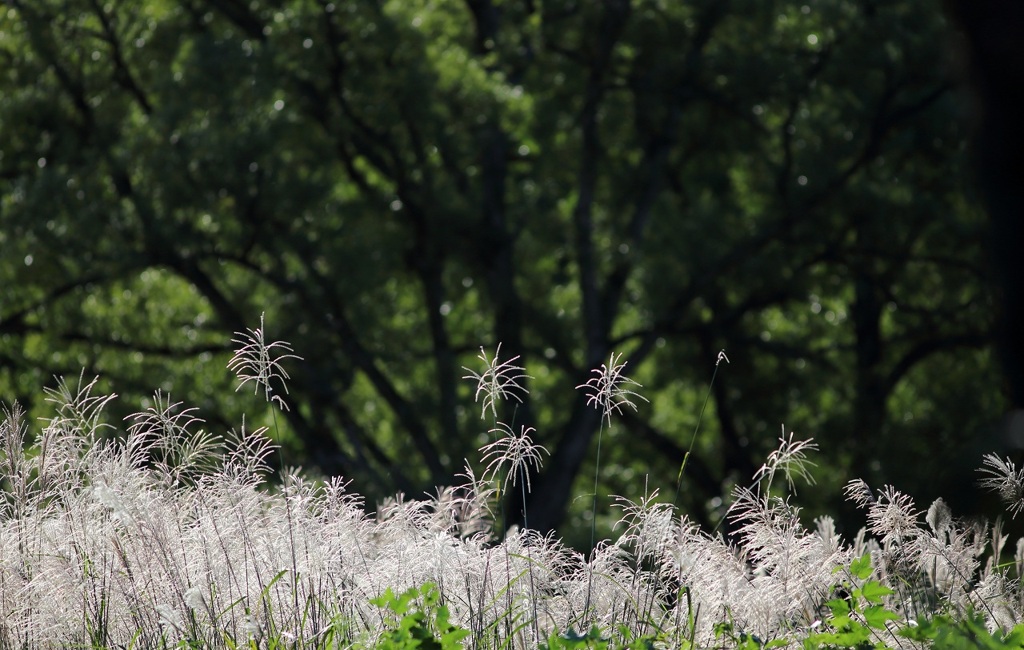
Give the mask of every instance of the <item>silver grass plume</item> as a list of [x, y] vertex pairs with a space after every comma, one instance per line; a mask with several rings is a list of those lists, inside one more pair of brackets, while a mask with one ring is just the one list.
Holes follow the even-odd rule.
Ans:
[[109, 402], [116, 398], [116, 394], [102, 395], [92, 395], [99, 380], [98, 376], [87, 382], [83, 372], [79, 375], [77, 383], [74, 387], [67, 379], [59, 377], [55, 388], [44, 388], [46, 400], [55, 406], [58, 416], [51, 421], [51, 425], [58, 423], [63, 427], [76, 433], [82, 439], [93, 442], [96, 432], [114, 428], [104, 420], [104, 409]]
[[165, 480], [175, 484], [212, 470], [222, 461], [224, 449], [222, 439], [201, 429], [195, 432], [190, 430], [194, 425], [202, 424], [203, 420], [194, 415], [196, 408], [182, 408], [182, 402], [172, 402], [170, 396], [158, 390], [153, 397], [154, 404], [144, 411], [127, 417], [133, 422], [128, 426], [128, 436], [126, 448], [132, 461], [139, 467], [149, 459]]
[[844, 490], [848, 499], [860, 506], [868, 509], [867, 519], [869, 532], [879, 536], [883, 545], [893, 542], [900, 542], [917, 534], [920, 514], [916, 509], [912, 498], [889, 485], [884, 486], [876, 495], [872, 495], [870, 489], [862, 479], [849, 482]]
[[525, 482], [526, 490], [530, 491], [529, 469], [539, 470], [542, 464], [541, 452], [548, 453], [547, 449], [533, 442], [530, 434], [535, 430], [531, 427], [521, 427], [518, 434], [506, 424], [498, 422], [498, 427], [489, 432], [500, 435], [496, 440], [480, 449], [483, 454], [483, 461], [488, 463], [484, 472], [484, 479], [494, 479], [501, 470], [507, 467], [507, 479], [514, 487], [520, 479], [520, 473]]
[[473, 401], [482, 403], [481, 420], [489, 409], [492, 413], [492, 417], [497, 418], [497, 401], [512, 399], [522, 404], [522, 395], [529, 393], [520, 382], [532, 378], [525, 373], [525, 369], [514, 364], [520, 357], [516, 355], [505, 361], [500, 361], [501, 343], [499, 343], [492, 358], [488, 358], [486, 351], [481, 347], [478, 357], [484, 364], [484, 370], [479, 373], [463, 366], [463, 370], [470, 373], [462, 377], [477, 382]]
[[608, 364], [602, 364], [600, 368], [592, 370], [593, 377], [583, 384], [576, 386], [576, 389], [585, 389], [587, 396], [587, 404], [601, 410], [605, 419], [610, 422], [612, 413], [622, 414], [622, 407], [628, 407], [637, 412], [637, 406], [633, 399], [634, 397], [647, 402], [646, 398], [634, 391], [631, 387], [641, 388], [643, 386], [622, 373], [628, 362], [619, 362], [622, 355], [611, 353]]
[[756, 472], [754, 477], [755, 485], [767, 478], [764, 492], [770, 488], [777, 472], [781, 472], [786, 480], [791, 493], [796, 493], [794, 479], [798, 477], [810, 485], [814, 485], [815, 481], [809, 470], [817, 464], [808, 459], [806, 452], [819, 450], [817, 444], [811, 439], [794, 441], [794, 433], [790, 432], [787, 439], [783, 425], [783, 434], [779, 439], [779, 446], [770, 453], [766, 461]]
[[619, 546], [631, 546], [637, 561], [658, 556], [662, 553], [675, 536], [674, 508], [668, 503], [660, 502], [658, 488], [648, 492], [645, 484], [645, 495], [637, 502], [622, 496], [615, 496], [615, 506], [621, 509], [623, 513], [616, 526], [622, 525], [626, 528], [618, 541]]
[[247, 431], [244, 418], [239, 430], [231, 430], [226, 437], [226, 450], [224, 455], [222, 472], [243, 483], [251, 484], [255, 486], [261, 484], [265, 476], [271, 472], [267, 459], [279, 446], [266, 435], [267, 427], [261, 427], [252, 431]]
[[46, 401], [54, 406], [56, 413], [43, 428], [35, 444], [38, 481], [44, 489], [66, 489], [84, 479], [83, 465], [103, 455], [109, 448], [109, 440], [102, 435], [105, 431], [114, 432], [114, 427], [106, 421], [105, 407], [116, 398], [116, 394], [93, 394], [98, 382], [98, 376], [86, 382], [83, 371], [75, 384], [62, 377], [58, 378], [56, 387], [44, 389]]
[[592, 497], [591, 524], [591, 536], [590, 545], [593, 550], [590, 565], [591, 572], [588, 581], [587, 598], [583, 607], [585, 614], [591, 611], [591, 600], [594, 576], [593, 569], [597, 565], [596, 526], [599, 477], [601, 468], [601, 449], [604, 425], [610, 425], [612, 412], [621, 414], [623, 406], [627, 406], [636, 411], [637, 407], [632, 398], [647, 399], [632, 390], [631, 386], [642, 386], [622, 373], [627, 362], [620, 363], [621, 354], [611, 353], [608, 364], [602, 364], [601, 368], [592, 370], [593, 377], [583, 384], [576, 386], [577, 390], [584, 389], [587, 396], [587, 405], [602, 411], [601, 427], [598, 434]]
[[980, 565], [975, 550], [976, 530], [967, 530], [948, 519], [943, 522], [942, 517], [949, 517], [947, 507], [945, 513], [941, 512], [944, 506], [940, 506], [937, 510], [929, 509], [929, 517], [935, 521], [937, 515], [938, 532], [934, 528], [931, 535], [922, 530], [910, 542], [907, 555], [917, 563], [918, 570], [925, 575], [933, 587], [946, 596], [950, 603], [964, 606], [969, 603], [963, 598], [970, 590], [971, 584]]
[[303, 359], [295, 354], [289, 343], [281, 341], [267, 342], [265, 337], [264, 314], [261, 314], [259, 328], [249, 329], [245, 332], [236, 332], [232, 342], [240, 346], [228, 363], [227, 368], [233, 372], [240, 381], [236, 391], [250, 382], [254, 383], [254, 395], [262, 388], [267, 402], [276, 403], [282, 410], [287, 411], [288, 407], [283, 397], [275, 391], [275, 384], [288, 395], [287, 381], [290, 377], [281, 362], [287, 359]]
[[977, 470], [987, 476], [978, 482], [982, 487], [997, 493], [1006, 504], [1009, 511], [1014, 518], [1024, 510], [1024, 468], [1017, 469], [1014, 462], [1008, 458], [1003, 459], [993, 453], [983, 455], [983, 466]]

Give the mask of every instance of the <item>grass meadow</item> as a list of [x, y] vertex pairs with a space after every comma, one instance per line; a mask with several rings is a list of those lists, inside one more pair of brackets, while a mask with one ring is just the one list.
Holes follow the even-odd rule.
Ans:
[[[586, 555], [526, 528], [499, 535], [501, 489], [529, 490], [528, 468], [542, 464], [546, 455], [526, 430], [496, 421], [499, 401], [521, 399], [526, 371], [499, 349], [481, 353], [478, 366], [466, 370], [493, 441], [480, 450], [480, 475], [467, 468], [461, 482], [423, 501], [397, 497], [379, 505], [371, 516], [355, 487], [340, 480], [311, 480], [296, 471], [270, 483], [268, 459], [275, 449], [265, 430], [239, 429], [221, 437], [204, 431], [195, 411], [157, 392], [150, 407], [119, 424], [108, 421], [103, 410], [114, 396], [97, 394], [96, 381], [66, 380], [48, 392], [53, 418], [32, 428], [16, 403], [6, 407], [0, 431], [0, 648], [475, 648], [822, 648], [1024, 647], [1024, 604], [1020, 584], [1024, 543], [1004, 537], [1001, 524], [964, 523], [941, 501], [921, 507], [896, 488], [850, 481], [845, 494], [865, 511], [867, 525], [854, 539], [841, 539], [829, 517], [802, 522], [795, 489], [809, 478], [816, 445], [786, 432], [750, 482], [727, 496], [735, 537], [701, 529], [655, 492], [613, 497], [620, 517], [617, 539], [597, 541]], [[259, 391], [279, 409], [288, 384], [283, 362], [294, 356], [286, 343], [266, 341], [261, 327], [239, 335], [230, 365], [243, 388]], [[581, 386], [608, 428], [623, 409], [636, 408], [642, 390], [614, 355]], [[1007, 459], [985, 456], [979, 478], [1005, 497], [1010, 515], [1024, 509], [1024, 474]]]

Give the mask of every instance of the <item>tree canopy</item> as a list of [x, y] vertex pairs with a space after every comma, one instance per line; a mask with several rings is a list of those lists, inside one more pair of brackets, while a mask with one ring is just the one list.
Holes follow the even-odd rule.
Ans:
[[534, 430], [551, 455], [534, 481], [529, 523], [544, 530], [563, 525], [591, 472], [601, 417], [574, 388], [618, 352], [649, 403], [616, 419], [603, 433], [606, 491], [634, 495], [646, 484], [673, 488], [721, 351], [726, 350], [683, 482], [681, 503], [705, 522], [721, 514], [716, 495], [755, 470], [784, 427], [820, 444], [817, 503], [834, 505], [847, 478], [895, 482], [913, 494], [950, 497], [995, 442], [989, 431], [1006, 404], [990, 336], [996, 310], [986, 260], [986, 222], [967, 184], [964, 101], [951, 79], [951, 33], [938, 2], [823, 0], [542, 0], [180, 0], [8, 0], [0, 21], [0, 393], [33, 408], [53, 375], [99, 374], [127, 398], [161, 388], [198, 407], [212, 428], [236, 425], [244, 412], [272, 416], [234, 386], [225, 368], [233, 333], [257, 326], [264, 311], [268, 336], [289, 341], [303, 361], [291, 363], [284, 459], [350, 478], [371, 498], [447, 485], [489, 437], [464, 366], [478, 371], [480, 348], [526, 367], [528, 393], [498, 418]]

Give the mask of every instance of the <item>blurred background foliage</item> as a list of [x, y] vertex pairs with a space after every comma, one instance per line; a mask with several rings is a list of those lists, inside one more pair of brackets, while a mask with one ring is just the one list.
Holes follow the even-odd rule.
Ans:
[[1005, 451], [995, 424], [1008, 405], [991, 338], [998, 305], [986, 260], [986, 219], [967, 181], [967, 94], [955, 82], [955, 37], [938, 2], [923, 0], [373, 0], [6, 0], [0, 16], [0, 395], [43, 415], [42, 390], [57, 375], [98, 375], [120, 396], [118, 416], [136, 410], [156, 387], [199, 409], [212, 431], [271, 422], [268, 406], [236, 385], [225, 368], [234, 332], [257, 326], [264, 311], [268, 337], [290, 341], [304, 361], [286, 365], [292, 376], [280, 461], [343, 475], [372, 503], [398, 490], [414, 496], [452, 482], [489, 434], [462, 366], [479, 371], [479, 348], [519, 356], [531, 377], [529, 399], [501, 415], [504, 422], [531, 426], [552, 455], [532, 483], [531, 526], [586, 532], [599, 415], [574, 388], [618, 351], [649, 401], [605, 430], [601, 494], [671, 493], [721, 349], [726, 351], [682, 486], [680, 503], [690, 516], [713, 525], [731, 485], [747, 481], [784, 429], [819, 441], [817, 486], [799, 492], [809, 514], [837, 514], [849, 533], [861, 525], [841, 503], [840, 487], [850, 478], [893, 483], [926, 503], [940, 494], [962, 515], [977, 511], [973, 469], [984, 451]]

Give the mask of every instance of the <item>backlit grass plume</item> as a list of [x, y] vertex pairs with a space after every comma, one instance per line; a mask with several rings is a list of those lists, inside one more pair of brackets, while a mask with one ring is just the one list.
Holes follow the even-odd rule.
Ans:
[[228, 369], [235, 373], [240, 382], [236, 391], [252, 381], [256, 395], [262, 389], [267, 402], [278, 404], [281, 409], [287, 411], [288, 407], [278, 388], [288, 395], [287, 381], [291, 378], [280, 362], [289, 359], [301, 360], [287, 342], [277, 341], [267, 342], [265, 335], [264, 314], [260, 314], [260, 327], [242, 332], [237, 332], [232, 342], [240, 346], [228, 363]]
[[531, 434], [535, 430], [531, 427], [522, 426], [517, 434], [511, 427], [503, 423], [498, 423], [498, 427], [490, 431], [498, 436], [494, 441], [482, 447], [480, 451], [483, 455], [482, 460], [487, 463], [484, 475], [485, 479], [495, 479], [503, 470], [509, 484], [525, 483], [526, 490], [530, 492], [530, 468], [539, 469], [542, 463], [541, 452], [548, 453], [546, 448], [533, 442]]
[[500, 361], [501, 343], [498, 343], [493, 357], [489, 358], [485, 350], [481, 347], [478, 357], [483, 363], [484, 369], [479, 373], [463, 366], [468, 375], [462, 377], [477, 382], [473, 401], [481, 403], [481, 419], [489, 409], [493, 418], [497, 418], [497, 401], [512, 399], [522, 404], [522, 395], [529, 393], [521, 382], [531, 378], [522, 367], [515, 365], [520, 355], [514, 356], [504, 361]]
[[785, 479], [791, 493], [795, 493], [795, 479], [798, 478], [809, 485], [813, 485], [815, 481], [809, 470], [816, 464], [808, 459], [807, 452], [817, 450], [819, 446], [810, 439], [804, 440], [794, 440], [794, 433], [791, 431], [787, 439], [783, 425], [783, 435], [779, 439], [779, 445], [768, 456], [765, 463], [758, 469], [754, 477], [756, 482], [765, 481], [765, 492], [772, 486], [776, 473], [781, 473]]
[[611, 414], [616, 413], [622, 414], [622, 407], [629, 407], [635, 412], [637, 408], [634, 398], [647, 402], [646, 398], [630, 388], [643, 386], [623, 374], [627, 362], [620, 362], [621, 354], [612, 353], [607, 364], [602, 364], [600, 368], [592, 370], [593, 376], [583, 384], [577, 386], [576, 389], [583, 389], [587, 395], [587, 404], [593, 406], [602, 412], [604, 418], [610, 422]]
[[1014, 517], [1024, 511], [1024, 468], [1018, 469], [1013, 461], [1008, 458], [1004, 459], [994, 454], [986, 454], [983, 458], [983, 465], [978, 471], [986, 475], [979, 482], [981, 486], [997, 493], [1006, 504], [1009, 510]]

